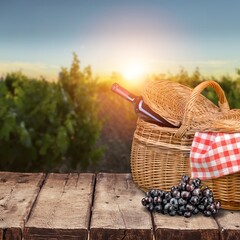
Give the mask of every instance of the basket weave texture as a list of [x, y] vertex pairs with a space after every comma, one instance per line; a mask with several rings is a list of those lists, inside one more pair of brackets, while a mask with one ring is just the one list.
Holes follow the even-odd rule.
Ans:
[[[162, 189], [167, 191], [173, 186], [177, 185], [183, 174], [191, 175], [189, 158], [192, 142], [196, 131], [235, 132], [240, 132], [240, 110], [230, 110], [224, 93], [220, 86], [215, 82], [211, 81], [205, 81], [193, 89], [189, 88], [177, 83], [168, 81], [154, 81], [145, 87], [143, 95], [145, 101], [155, 112], [169, 120], [169, 115], [172, 123], [179, 128], [172, 128], [162, 127], [145, 121], [139, 118], [137, 122], [137, 126], [133, 138], [131, 154], [131, 169], [133, 180], [142, 190], [146, 191], [152, 189]], [[232, 210], [240, 210], [240, 172], [222, 177], [203, 181], [203, 184], [207, 185], [213, 190], [215, 198], [221, 201], [222, 208]], [[207, 87], [211, 87], [216, 91], [219, 101], [219, 108], [200, 93]]]

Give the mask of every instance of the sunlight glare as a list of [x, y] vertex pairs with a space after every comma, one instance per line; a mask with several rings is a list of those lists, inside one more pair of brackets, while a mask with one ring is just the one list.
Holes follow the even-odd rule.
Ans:
[[140, 81], [140, 80], [143, 76], [145, 72], [144, 65], [143, 63], [139, 62], [133, 62], [135, 61], [128, 63], [125, 68], [123, 72], [123, 76], [126, 80], [131, 81]]

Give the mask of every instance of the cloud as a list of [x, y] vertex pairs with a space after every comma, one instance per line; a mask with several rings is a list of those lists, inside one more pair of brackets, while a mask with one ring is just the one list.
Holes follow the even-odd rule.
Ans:
[[20, 71], [30, 77], [35, 77], [37, 78], [41, 76], [48, 78], [57, 78], [58, 74], [59, 70], [60, 72], [60, 67], [56, 65], [48, 65], [44, 63], [40, 63], [22, 62], [17, 62], [19, 61], [12, 62], [8, 62], [4, 61], [6, 62], [0, 62], [0, 75], [4, 75], [8, 73], [16, 71]]

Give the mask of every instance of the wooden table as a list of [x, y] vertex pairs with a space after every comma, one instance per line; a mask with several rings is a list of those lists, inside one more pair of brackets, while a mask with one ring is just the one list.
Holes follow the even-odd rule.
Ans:
[[49, 239], [53, 240], [60, 239], [121, 240], [119, 239], [137, 240], [160, 239], [195, 240], [199, 239], [216, 240], [234, 240], [240, 239], [240, 211], [231, 211], [221, 210], [215, 218], [208, 218], [199, 214], [188, 219], [183, 217], [177, 216], [173, 217], [160, 214], [149, 214], [141, 204], [141, 200], [144, 195], [144, 193], [136, 187], [131, 178], [131, 174], [115, 174], [101, 173], [97, 174], [85, 173], [54, 174], [32, 173], [18, 173], [0, 172], [0, 240], [17, 239], [39, 239], [37, 240]]

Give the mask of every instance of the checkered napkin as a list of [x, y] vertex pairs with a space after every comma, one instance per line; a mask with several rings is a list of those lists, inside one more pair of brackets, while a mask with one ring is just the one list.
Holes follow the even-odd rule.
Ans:
[[224, 133], [218, 133], [210, 132], [206, 133], [204, 132], [196, 132], [193, 141], [190, 154], [190, 162], [191, 174], [192, 178], [209, 179], [220, 177], [226, 175], [240, 171], [240, 133], [230, 133], [232, 134]]

